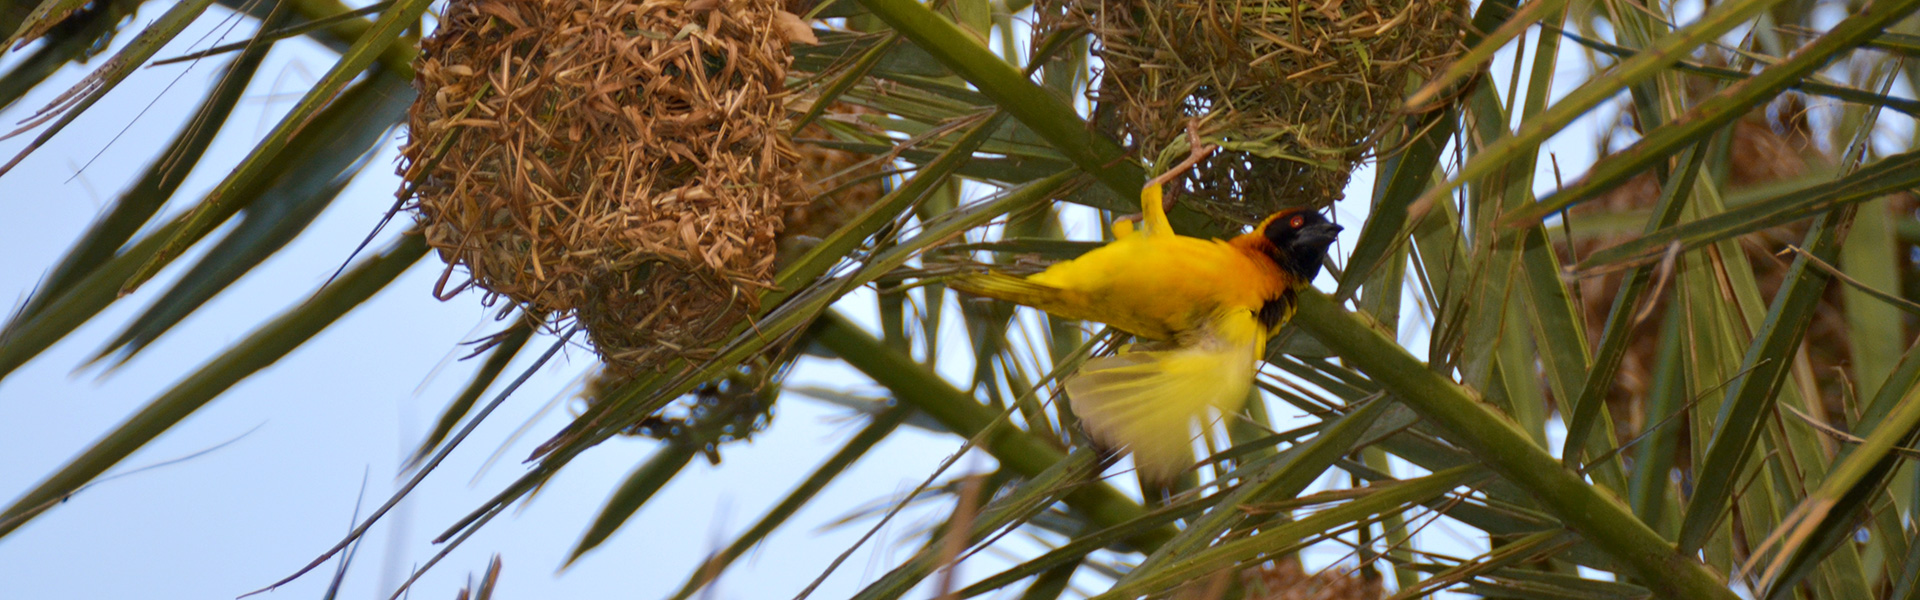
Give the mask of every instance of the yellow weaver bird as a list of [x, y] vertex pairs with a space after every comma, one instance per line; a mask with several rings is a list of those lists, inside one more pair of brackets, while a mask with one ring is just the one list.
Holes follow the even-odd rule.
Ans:
[[1131, 450], [1141, 479], [1163, 482], [1190, 466], [1193, 420], [1207, 425], [1209, 408], [1226, 415], [1238, 411], [1247, 398], [1265, 343], [1294, 314], [1296, 293], [1318, 275], [1326, 251], [1342, 228], [1304, 207], [1280, 211], [1263, 220], [1254, 230], [1225, 241], [1182, 236], [1173, 233], [1166, 216], [1159, 184], [1142, 190], [1143, 230], [1136, 230], [1129, 219], [1113, 223], [1115, 241], [1025, 278], [995, 272], [963, 275], [946, 283], [958, 291], [1032, 306], [1059, 317], [1104, 323], [1144, 340], [1112, 356], [1090, 360], [1064, 383], [1071, 407], [1088, 433], [1103, 447]]

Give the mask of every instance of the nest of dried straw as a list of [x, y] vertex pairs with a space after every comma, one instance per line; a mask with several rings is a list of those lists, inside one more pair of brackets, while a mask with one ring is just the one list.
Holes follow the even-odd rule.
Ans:
[[1093, 32], [1104, 68], [1091, 95], [1096, 102], [1095, 123], [1139, 155], [1151, 159], [1175, 149], [1191, 120], [1201, 119], [1201, 135], [1224, 148], [1180, 182], [1214, 212], [1255, 219], [1283, 206], [1323, 205], [1339, 198], [1353, 166], [1366, 157], [1380, 135], [1403, 120], [1396, 109], [1404, 95], [1450, 61], [1461, 49], [1465, 2], [1458, 0], [1251, 0], [1240, 2], [1163, 2], [1151, 0], [1054, 0], [1065, 4], [1042, 12], [1064, 16], [1049, 27], [1083, 25]]
[[452, 0], [436, 33], [423, 42], [403, 172], [419, 185], [412, 193], [422, 230], [453, 272], [464, 269], [470, 284], [536, 312], [580, 321], [607, 362], [618, 371], [656, 366], [706, 347], [753, 311], [756, 294], [771, 283], [775, 242], [784, 209], [803, 198], [781, 96], [791, 57], [783, 28], [797, 21], [773, 0]]

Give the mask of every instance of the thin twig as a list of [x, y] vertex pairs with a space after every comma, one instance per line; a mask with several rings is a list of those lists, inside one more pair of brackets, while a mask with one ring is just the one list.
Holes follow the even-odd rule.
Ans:
[[[1144, 186], [1149, 187], [1161, 185], [1178, 177], [1212, 154], [1218, 147], [1214, 145], [1202, 143], [1197, 132], [1198, 120], [1189, 121], [1187, 135], [1190, 148], [1189, 155], [1173, 167], [1148, 181]], [[1171, 208], [1170, 198], [1163, 196], [1162, 203], [1164, 208]]]
[[1632, 324], [1638, 326], [1651, 316], [1655, 308], [1660, 305], [1658, 300], [1671, 279], [1674, 272], [1681, 247], [1680, 243], [1676, 242], [1669, 245], [1657, 271], [1658, 277], [1655, 281], [1655, 285], [1651, 293], [1642, 298], [1643, 306], [1633, 317]]
[[[363, 535], [387, 512], [396, 506], [429, 474], [493, 411], [499, 407], [506, 399], [545, 365], [581, 328], [576, 325], [562, 335], [552, 346], [480, 411], [429, 460], [422, 466], [420, 470], [383, 505], [344, 539], [296, 572], [263, 588], [239, 596], [243, 598], [270, 591], [295, 580], [319, 566]], [[476, 529], [477, 525], [460, 536], [462, 541]], [[503, 507], [497, 507], [482, 520], [489, 519]], [[449, 549], [458, 545], [458, 540]], [[431, 561], [422, 571], [431, 566]]]
[[1796, 245], [1789, 245], [1777, 254], [1795, 253], [1807, 259], [1812, 266], [1873, 297], [1909, 313], [1920, 315], [1920, 305], [1904, 298], [1882, 291], [1849, 276], [1832, 265]]

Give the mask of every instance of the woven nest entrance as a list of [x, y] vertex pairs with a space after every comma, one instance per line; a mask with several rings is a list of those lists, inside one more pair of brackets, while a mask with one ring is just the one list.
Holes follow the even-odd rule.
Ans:
[[628, 372], [662, 366], [671, 358], [695, 355], [752, 313], [757, 295], [772, 283], [775, 244], [787, 209], [804, 197], [781, 98], [790, 57], [784, 26], [798, 21], [774, 0], [452, 0], [436, 34], [423, 42], [416, 84], [421, 93], [410, 114], [403, 173], [418, 185], [411, 195], [424, 234], [448, 265], [449, 275], [464, 270], [470, 282], [442, 285], [441, 296], [469, 284], [553, 319], [577, 318], [611, 369]]
[[1461, 52], [1465, 2], [1456, 0], [1254, 0], [1238, 2], [1163, 2], [1151, 0], [1057, 0], [1043, 10], [1053, 27], [1083, 25], [1094, 33], [1104, 68], [1091, 95], [1096, 102], [1095, 123], [1144, 159], [1175, 157], [1186, 154], [1185, 131], [1197, 118], [1201, 136], [1223, 149], [1176, 182], [1209, 212], [1242, 220], [1256, 219], [1285, 206], [1325, 205], [1341, 197], [1352, 167], [1367, 157], [1380, 135], [1405, 119], [1396, 109], [1404, 95]]

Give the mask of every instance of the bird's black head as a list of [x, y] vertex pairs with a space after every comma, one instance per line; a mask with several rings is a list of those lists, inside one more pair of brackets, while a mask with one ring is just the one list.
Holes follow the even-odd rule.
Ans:
[[1327, 250], [1343, 228], [1328, 221], [1322, 214], [1306, 208], [1281, 210], [1259, 224], [1258, 230], [1272, 246], [1270, 257], [1284, 270], [1297, 277], [1300, 284], [1305, 285], [1317, 277]]

